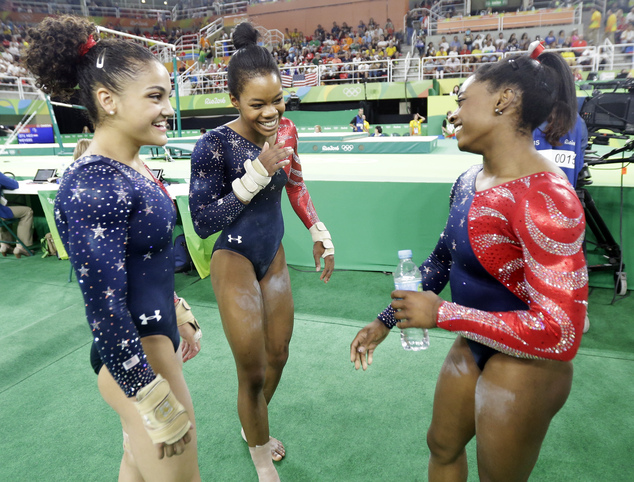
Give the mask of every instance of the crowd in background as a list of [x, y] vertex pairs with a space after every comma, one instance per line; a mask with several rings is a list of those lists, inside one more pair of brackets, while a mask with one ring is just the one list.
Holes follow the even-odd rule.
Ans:
[[[473, 72], [479, 64], [496, 61], [507, 52], [525, 51], [534, 39], [524, 32], [519, 38], [514, 32], [507, 36], [503, 32], [473, 33], [469, 30], [462, 34], [444, 36], [435, 43], [427, 39], [427, 18], [412, 10], [403, 30], [397, 30], [390, 18], [382, 25], [370, 18], [366, 22], [362, 18], [355, 26], [335, 21], [328, 27], [318, 25], [314, 32], [307, 35], [295, 28], [286, 28], [283, 43], [272, 50], [283, 75], [319, 73], [319, 83], [339, 83], [385, 81], [388, 59], [397, 60], [411, 50], [414, 56], [422, 58], [423, 75], [439, 77], [461, 77]], [[577, 31], [553, 30], [542, 39], [547, 48], [557, 49], [575, 71], [577, 78], [581, 77], [581, 69], [589, 69], [597, 53], [592, 47], [601, 44], [606, 39], [616, 45], [625, 44], [619, 51], [631, 54], [634, 41], [634, 7], [627, 14], [615, 6], [607, 10], [604, 20], [597, 8], [593, 11], [586, 38]], [[218, 77], [206, 83], [204, 91], [199, 89], [197, 93], [223, 92], [226, 81], [222, 75], [226, 70], [229, 52], [229, 34], [225, 31], [218, 40], [225, 41], [225, 52], [218, 52], [204, 36], [195, 48], [198, 53], [194, 68], [189, 69], [184, 87], [194, 89], [202, 77]], [[16, 77], [27, 77], [28, 73], [19, 62], [27, 45], [25, 27], [8, 20], [0, 23], [3, 38], [0, 47], [0, 83], [16, 83]], [[142, 32], [137, 25], [131, 33], [173, 43], [192, 32], [184, 32], [178, 27], [168, 29], [166, 20], [158, 17], [151, 31]], [[237, 4], [229, 0], [181, 0], [176, 8], [209, 7], [220, 12], [222, 5]], [[179, 72], [188, 70], [186, 61], [179, 63]], [[427, 1], [413, 7], [431, 8], [432, 4]], [[103, 0], [100, 5], [113, 4], [108, 0]]]

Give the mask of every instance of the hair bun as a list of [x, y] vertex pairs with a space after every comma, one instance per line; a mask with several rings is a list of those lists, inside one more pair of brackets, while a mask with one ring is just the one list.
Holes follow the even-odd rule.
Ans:
[[237, 50], [248, 47], [257, 45], [257, 41], [259, 36], [259, 32], [253, 27], [253, 25], [247, 22], [241, 22], [235, 29], [232, 35], [232, 41], [235, 48]]

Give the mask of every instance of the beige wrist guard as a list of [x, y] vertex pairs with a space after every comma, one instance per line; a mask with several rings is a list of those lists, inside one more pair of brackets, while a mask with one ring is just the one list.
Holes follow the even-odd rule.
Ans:
[[183, 298], [179, 298], [179, 299], [175, 306], [177, 322], [177, 326], [181, 326], [189, 322], [194, 328], [196, 330], [194, 336], [194, 341], [197, 342], [202, 338], [202, 332], [199, 324], [195, 318], [188, 303]]
[[173, 444], [182, 438], [191, 427], [191, 423], [184, 407], [173, 394], [167, 381], [159, 373], [155, 379], [137, 392], [135, 405], [143, 420], [146, 430], [154, 444], [164, 443]]
[[318, 222], [309, 228], [309, 231], [312, 237], [313, 243], [321, 241], [326, 251], [322, 254], [322, 259], [330, 255], [334, 255], [334, 245], [331, 239], [331, 235], [322, 222]]
[[246, 173], [240, 178], [235, 179], [232, 183], [233, 190], [238, 199], [246, 203], [250, 202], [254, 196], [267, 186], [271, 179], [266, 170], [257, 157], [254, 161], [249, 160], [245, 161], [244, 165]]

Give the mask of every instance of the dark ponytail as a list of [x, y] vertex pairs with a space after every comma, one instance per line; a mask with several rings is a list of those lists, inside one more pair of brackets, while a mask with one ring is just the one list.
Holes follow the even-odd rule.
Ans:
[[266, 75], [272, 73], [280, 78], [279, 70], [275, 59], [267, 49], [257, 44], [259, 33], [249, 22], [243, 22], [236, 27], [232, 35], [232, 41], [236, 51], [232, 56], [228, 65], [227, 80], [229, 92], [235, 97], [239, 98], [247, 81], [254, 77]]
[[486, 82], [493, 91], [508, 86], [520, 92], [521, 98], [521, 108], [518, 128], [530, 132], [549, 119], [548, 127], [545, 132], [546, 140], [552, 145], [559, 145], [559, 139], [575, 125], [577, 113], [577, 103], [573, 77], [570, 67], [559, 53], [544, 52], [535, 60], [526, 55], [515, 55], [490, 64], [486, 64], [477, 69], [474, 75], [477, 81]]
[[103, 86], [115, 92], [121, 92], [126, 82], [133, 80], [148, 62], [158, 62], [148, 49], [131, 41], [120, 39], [102, 39], [88, 49], [87, 42], [91, 36], [95, 41], [98, 37], [94, 23], [85, 18], [68, 15], [64, 15], [56, 18], [47, 17], [36, 27], [29, 30], [29, 48], [26, 55], [26, 66], [34, 76], [38, 87], [55, 99], [68, 100], [78, 89], [79, 103], [84, 106], [93, 125], [99, 125], [100, 114], [94, 93], [98, 87]]

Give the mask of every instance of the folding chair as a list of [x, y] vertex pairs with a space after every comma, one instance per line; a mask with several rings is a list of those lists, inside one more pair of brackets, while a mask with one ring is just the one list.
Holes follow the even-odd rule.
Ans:
[[22, 242], [12, 228], [10, 227], [20, 222], [19, 218], [10, 218], [6, 219], [0, 218], [0, 227], [6, 229], [9, 233], [14, 239], [14, 241], [1, 241], [4, 243], [15, 245], [19, 244], [28, 252], [30, 256], [33, 256], [33, 252]]

